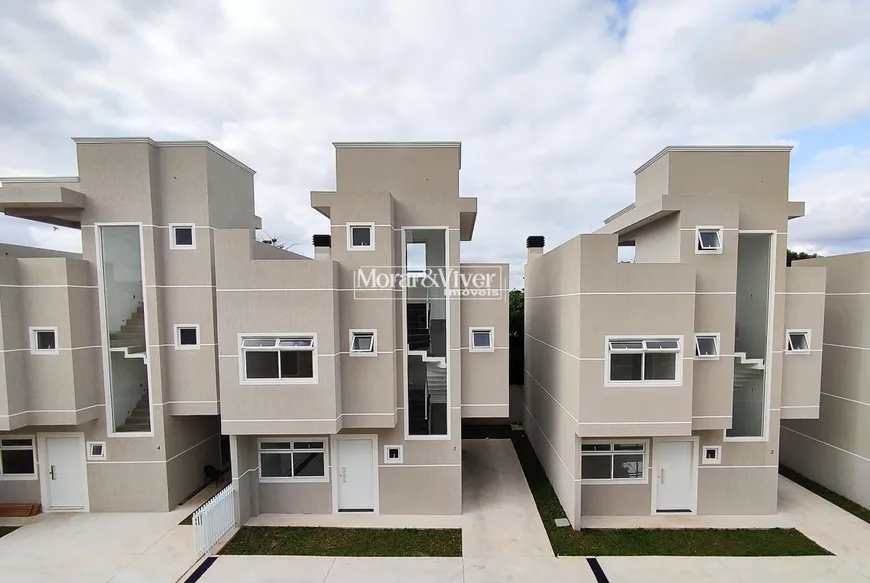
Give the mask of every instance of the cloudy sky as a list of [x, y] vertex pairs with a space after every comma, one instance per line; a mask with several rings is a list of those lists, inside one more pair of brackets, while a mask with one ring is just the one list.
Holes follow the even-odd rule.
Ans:
[[[334, 141], [460, 140], [463, 145], [462, 194], [480, 199], [475, 241], [463, 245], [463, 260], [507, 260], [520, 273], [526, 235], [545, 234], [548, 247], [598, 227], [604, 218], [633, 200], [633, 170], [667, 144], [794, 143], [790, 198], [807, 202], [807, 217], [791, 222], [790, 247], [829, 254], [870, 248], [870, 0], [620, 0], [526, 1], [486, 0], [298, 2], [290, 0], [0, 1], [0, 176], [77, 174], [72, 136], [149, 136], [155, 139], [208, 139], [256, 170], [256, 204], [267, 231], [309, 253], [310, 234], [327, 231], [327, 220], [308, 207], [309, 191], [334, 188]], [[0, 241], [78, 250], [79, 233], [0, 216]]]

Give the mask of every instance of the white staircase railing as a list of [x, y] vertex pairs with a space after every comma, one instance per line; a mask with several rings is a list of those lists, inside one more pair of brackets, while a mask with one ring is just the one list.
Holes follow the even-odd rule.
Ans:
[[234, 494], [234, 485], [230, 484], [195, 511], [192, 518], [192, 523], [194, 527], [194, 547], [198, 557], [208, 554], [221, 538], [236, 525]]

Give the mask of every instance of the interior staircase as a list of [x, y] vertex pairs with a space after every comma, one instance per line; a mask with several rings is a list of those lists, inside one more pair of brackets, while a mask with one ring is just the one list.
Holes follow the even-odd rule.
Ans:
[[133, 410], [127, 416], [123, 424], [116, 428], [116, 432], [147, 432], [151, 430], [149, 407], [149, 402], [147, 392], [139, 401]]
[[[117, 331], [109, 332], [109, 347], [111, 352], [122, 352], [125, 358], [138, 358], [144, 361], [147, 359], [144, 310], [144, 304], [140, 301], [135, 311], [128, 317]], [[146, 383], [143, 387], [141, 395], [134, 408], [127, 413], [124, 423], [115, 429], [119, 432], [146, 432], [151, 430], [149, 400]]]
[[110, 332], [109, 337], [109, 342], [110, 350], [115, 351], [123, 351], [128, 358], [145, 358], [146, 354], [145, 326], [144, 315], [144, 306], [142, 302], [139, 302], [137, 309], [125, 320], [123, 325], [116, 331]]
[[733, 386], [735, 391], [742, 388], [749, 382], [755, 380], [760, 379], [763, 374], [764, 368], [764, 360], [760, 358], [747, 358], [746, 353], [736, 352], [734, 362], [734, 381]]

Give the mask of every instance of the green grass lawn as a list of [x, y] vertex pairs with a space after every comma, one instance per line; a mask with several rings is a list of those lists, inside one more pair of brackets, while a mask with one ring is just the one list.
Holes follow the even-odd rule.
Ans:
[[779, 473], [783, 476], [823, 498], [866, 522], [870, 523], [870, 510], [851, 500], [826, 488], [820, 484], [813, 481], [792, 469], [782, 465], [779, 465]]
[[611, 555], [634, 556], [638, 555], [659, 556], [786, 556], [827, 555], [831, 554], [795, 529], [585, 529], [578, 533], [570, 527], [555, 527], [555, 519], [567, 517], [525, 433], [516, 430], [512, 436], [512, 441], [556, 556], [604, 556]]
[[9, 534], [18, 528], [17, 526], [0, 526], [0, 537], [2, 537], [8, 534]]
[[272, 527], [244, 526], [219, 553], [226, 555], [287, 555], [373, 557], [457, 557], [462, 555], [461, 529], [391, 529], [300, 527]]

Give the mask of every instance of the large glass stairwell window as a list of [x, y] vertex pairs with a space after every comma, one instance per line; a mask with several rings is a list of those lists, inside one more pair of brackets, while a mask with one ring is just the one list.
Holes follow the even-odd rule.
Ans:
[[151, 432], [151, 413], [148, 389], [148, 373], [144, 291], [142, 271], [140, 225], [110, 225], [100, 227], [99, 232], [102, 310], [108, 338], [108, 379], [108, 406], [107, 422], [110, 431], [126, 433]]
[[443, 229], [408, 229], [403, 232], [404, 256], [405, 320], [407, 339], [406, 352], [407, 356], [408, 382], [406, 395], [407, 431], [409, 436], [447, 435], [447, 418], [449, 411], [447, 392], [447, 357], [448, 353], [447, 292], [450, 283], [447, 268], [447, 232]]

